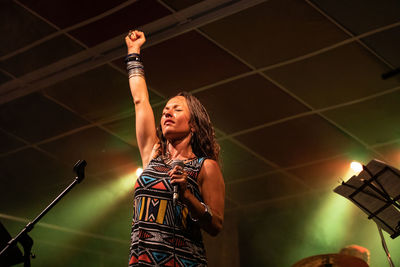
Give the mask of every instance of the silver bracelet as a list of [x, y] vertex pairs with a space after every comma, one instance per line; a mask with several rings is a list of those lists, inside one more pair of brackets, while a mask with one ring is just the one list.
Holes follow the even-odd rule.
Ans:
[[136, 76], [140, 76], [144, 78], [145, 76], [144, 69], [142, 68], [133, 68], [128, 70], [128, 75], [129, 79]]
[[142, 62], [136, 61], [130, 61], [126, 63], [127, 68], [128, 72], [130, 68], [131, 69], [137, 67], [144, 68], [144, 66]]
[[144, 66], [142, 62], [138, 61], [128, 61], [126, 65], [127, 65], [127, 70], [129, 79], [132, 77], [140, 76], [144, 78], [145, 77]]
[[209, 206], [202, 202], [200, 202], [204, 207], [204, 213], [201, 218], [194, 218], [191, 214], [189, 210], [189, 215], [192, 221], [196, 222], [200, 220], [198, 219], [203, 219], [203, 217], [206, 221], [210, 221], [211, 223], [212, 217], [212, 213], [210, 208], [209, 207]]

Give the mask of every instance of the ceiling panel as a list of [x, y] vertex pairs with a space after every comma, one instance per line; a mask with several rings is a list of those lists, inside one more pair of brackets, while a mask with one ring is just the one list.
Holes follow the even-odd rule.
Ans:
[[[163, 95], [158, 91], [156, 91], [151, 87], [150, 87], [148, 83], [147, 85], [149, 93], [149, 96], [151, 104], [154, 104], [161, 101], [160, 97], [164, 99], [166, 97]], [[117, 59], [111, 62], [111, 65], [117, 69], [127, 73], [126, 64], [124, 61], [125, 56], [122, 57]], [[144, 65], [147, 66], [146, 62]], [[128, 75], [126, 79], [128, 80]], [[147, 77], [146, 73], [145, 76]], [[143, 54], [142, 57], [143, 59]], [[145, 70], [147, 69], [146, 67]]]
[[329, 189], [333, 190], [337, 186], [339, 185], [341, 181], [347, 181], [351, 176], [355, 174], [350, 168], [351, 161], [357, 161], [365, 165], [374, 158], [368, 152], [364, 151], [359, 151], [359, 153], [355, 153], [341, 156], [327, 160], [304, 166], [296, 168], [290, 169], [289, 168], [288, 172], [293, 174], [303, 180], [306, 184], [315, 189], [320, 190]]
[[115, 7], [124, 2], [124, 0], [104, 1], [89, 0], [81, 1], [60, 0], [56, 1], [48, 0], [21, 0], [20, 2], [22, 3], [52, 23], [56, 25], [61, 28], [65, 28], [73, 25], [98, 15], [110, 9]]
[[[57, 225], [63, 222], [63, 226], [72, 229], [79, 229], [82, 231], [113, 237], [117, 239], [126, 239], [125, 233], [129, 235], [129, 225], [123, 224], [123, 221], [129, 221], [133, 210], [133, 199], [134, 185], [137, 177], [133, 178], [135, 172], [131, 170], [131, 173], [123, 172], [119, 168], [114, 173], [108, 172], [100, 176], [95, 176], [87, 172], [83, 181], [74, 187], [74, 189], [57, 206], [54, 212], [49, 213], [43, 221], [47, 223]], [[109, 229], [101, 228], [106, 226], [110, 221], [117, 225], [122, 229], [126, 229], [126, 232], [115, 233], [116, 229], [107, 225]], [[122, 216], [126, 220], [118, 221]], [[75, 218], [71, 221], [71, 214]], [[125, 171], [128, 169], [123, 167], [121, 168]]]
[[22, 147], [26, 144], [21, 141], [7, 133], [2, 131], [0, 131], [0, 153], [4, 153], [10, 151], [11, 151], [20, 147]]
[[4, 73], [4, 70], [0, 70], [0, 84], [2, 84], [12, 79], [10, 76]]
[[400, 82], [394, 79], [382, 80], [380, 75], [390, 69], [369, 52], [359, 45], [355, 43], [349, 44], [301, 61], [274, 69], [265, 72], [267, 75], [288, 89], [296, 95], [315, 108], [321, 108], [353, 100], [390, 89], [400, 85]]
[[11, 133], [25, 140], [32, 142], [36, 142], [55, 136], [59, 135], [67, 131], [86, 125], [88, 123], [76, 115], [39, 94], [35, 93], [7, 103], [1, 106], [0, 107], [0, 124], [2, 129]]
[[[132, 114], [132, 115], [122, 119], [118, 119], [108, 123], [105, 123], [103, 126], [107, 129], [119, 136], [121, 139], [130, 144], [134, 146], [137, 146], [136, 134], [135, 125], [135, 114]], [[160, 106], [153, 107], [153, 109], [155, 120], [156, 127], [157, 127], [160, 121], [162, 112], [164, 105], [158, 105]], [[134, 109], [134, 107], [131, 108]]]
[[29, 217], [39, 213], [43, 209], [54, 199], [69, 182], [72, 182], [73, 175], [72, 168], [75, 162], [71, 162], [71, 166], [66, 166], [58, 162], [52, 158], [32, 148], [29, 148], [0, 158], [0, 170], [1, 184], [3, 189], [0, 195], [0, 203], [9, 203], [6, 205], [2, 205], [1, 212], [12, 214], [15, 216], [23, 216]]
[[238, 208], [238, 205], [234, 203], [234, 202], [229, 199], [225, 198], [225, 211], [227, 211], [235, 209], [237, 206]]
[[[188, 91], [249, 71], [249, 68], [196, 32], [192, 31], [147, 48], [142, 51], [147, 80], [150, 86], [156, 90], [167, 96], [172, 96], [181, 91]], [[210, 63], [212, 59], [212, 71], [210, 71]]]
[[400, 96], [400, 89], [398, 91], [365, 101], [322, 113], [351, 133], [370, 145], [373, 145], [386, 142], [400, 138], [400, 114], [399, 110]]
[[[240, 257], [241, 266], [291, 266], [300, 259], [314, 255], [329, 253], [336, 253], [341, 244], [335, 243], [328, 245], [324, 233], [325, 228], [329, 228], [328, 232], [331, 233], [331, 228], [324, 226], [325, 218], [329, 223], [326, 225], [332, 226], [332, 220], [336, 218], [335, 214], [336, 210], [328, 209], [328, 215], [316, 217], [323, 210], [326, 199], [332, 199], [331, 192], [317, 192], [313, 194], [304, 195], [280, 201], [276, 201], [263, 206], [258, 205], [250, 208], [244, 208], [240, 210], [240, 219], [238, 223], [240, 255], [246, 255], [246, 257]], [[349, 232], [348, 237], [350, 241], [353, 237]], [[339, 224], [342, 234], [344, 226]], [[323, 239], [322, 243], [317, 242], [321, 239]], [[291, 240], [286, 243], [285, 240]]]
[[109, 123], [103, 125], [104, 127], [108, 129], [112, 132], [118, 135], [121, 139], [130, 144], [134, 146], [137, 146], [137, 144], [135, 126], [135, 118], [133, 114], [132, 116], [120, 120], [116, 120]]
[[154, 114], [156, 127], [160, 125], [160, 122], [162, 115], [163, 110], [166, 104], [161, 104], [163, 105], [159, 105], [153, 106], [153, 112]]
[[241, 135], [235, 138], [269, 160], [276, 163], [282, 167], [290, 166], [330, 157], [360, 149], [362, 147], [358, 143], [327, 122], [317, 115], [313, 115], [291, 120], [278, 124]]
[[400, 2], [396, 0], [383, 0], [379, 1], [369, 0], [354, 0], [350, 1], [342, 0], [337, 1], [321, 0], [310, 0], [315, 4], [325, 11], [326, 13], [337, 21], [346, 28], [357, 35], [365, 32], [373, 30], [386, 25], [394, 23], [399, 21], [400, 6]]
[[[50, 87], [45, 89], [46, 93], [74, 110], [86, 118], [95, 121], [116, 115], [121, 113], [133, 111], [133, 104], [128, 82], [127, 76], [107, 65], [104, 65], [58, 83]], [[152, 93], [152, 98], [156, 101], [162, 99]]]
[[88, 248], [88, 237], [74, 235], [68, 233], [66, 238], [73, 239], [74, 242], [62, 243], [56, 241], [61, 239], [59, 231], [48, 229], [44, 229], [33, 236], [43, 236], [43, 233], [52, 233], [54, 237], [55, 241], [50, 241], [37, 238], [35, 240], [35, 251], [46, 251], [46, 255], [40, 255], [41, 257], [37, 256], [36, 259], [32, 260], [32, 265], [39, 266], [50, 266], [54, 264], [54, 262], [58, 262], [59, 266], [106, 266], [110, 266], [114, 265], [117, 266], [126, 265], [128, 261], [123, 259], [124, 255], [121, 250], [123, 250], [124, 246], [120, 244], [112, 242], [102, 242], [95, 238], [93, 242], [102, 243], [105, 247], [109, 243], [113, 244], [115, 250], [111, 253]]
[[3, 36], [0, 48], [0, 57], [18, 49], [31, 44], [31, 43], [44, 37], [55, 31], [55, 29], [38, 18], [25, 9], [20, 6], [13, 1], [9, 0], [5, 0], [0, 2], [0, 17], [2, 18], [2, 22], [0, 25], [0, 36]]
[[[247, 77], [229, 82], [195, 94], [206, 108], [215, 124], [222, 130], [229, 134], [238, 131], [253, 127], [300, 113], [308, 111], [306, 107], [261, 76], [259, 75], [246, 76]], [[251, 92], [245, 90], [251, 85]], [[287, 107], [282, 110], [282, 106]]]
[[229, 140], [224, 140], [219, 142], [221, 148], [222, 170], [225, 182], [228, 183], [251, 176], [263, 174], [274, 169], [274, 168], [241, 147]]
[[72, 178], [72, 167], [75, 162], [71, 162], [70, 169], [52, 158], [37, 150], [32, 148], [28, 148], [23, 150], [10, 154], [5, 157], [1, 157], [1, 166], [0, 171], [7, 179], [7, 183], [10, 185], [21, 186], [21, 189], [26, 190], [37, 189], [43, 187], [50, 187], [54, 185], [65, 183], [64, 177], [53, 177], [62, 174], [71, 174]]
[[163, 2], [167, 4], [167, 5], [175, 10], [181, 10], [189, 7], [200, 2], [205, 1], [203, 0], [194, 0], [190, 1], [182, 0], [164, 0]]
[[384, 145], [378, 147], [374, 147], [375, 151], [376, 150], [384, 156], [386, 161], [390, 164], [396, 168], [400, 169], [400, 142], [399, 140], [395, 141], [395, 142]]
[[227, 194], [234, 200], [242, 205], [244, 205], [261, 201], [270, 200], [275, 198], [284, 197], [289, 195], [307, 191], [307, 188], [292, 178], [282, 173], [279, 172], [271, 174], [265, 176], [241, 182], [233, 183], [227, 185]]
[[121, 70], [125, 72], [127, 71], [126, 67], [126, 63], [124, 61], [126, 55], [124, 55], [124, 56], [117, 59], [111, 62], [112, 65]]
[[[376, 34], [362, 39], [362, 41], [375, 51], [379, 55], [382, 57], [396, 68], [400, 66], [400, 50], [398, 49], [400, 46], [400, 26], [392, 29], [378, 33]], [[397, 82], [399, 79], [397, 76]]]
[[216, 128], [215, 129], [215, 125], [214, 127], [215, 135], [217, 139], [224, 136], [226, 135], [220, 130]]
[[240, 12], [219, 20], [202, 27], [201, 30], [222, 45], [257, 68], [270, 65], [303, 55], [346, 39], [348, 36], [310, 6], [305, 1], [295, 0], [271, 0]]
[[[70, 34], [90, 47], [94, 46], [120, 34], [127, 33], [131, 29], [136, 29], [150, 22], [171, 14], [169, 11], [155, 0], [139, 0], [124, 8], [106, 17], [77, 29], [70, 32]], [[123, 40], [121, 40], [122, 45]]]
[[40, 44], [30, 49], [5, 60], [0, 62], [0, 66], [7, 71], [15, 76], [20, 76], [27, 73], [35, 71], [40, 68], [82, 51], [82, 47], [71, 39], [64, 35], [61, 35]]
[[140, 166], [139, 152], [138, 150], [112, 135], [96, 127], [93, 127], [42, 145], [40, 147], [58, 157], [65, 162], [75, 162], [80, 159], [84, 159], [88, 162], [87, 171], [92, 174], [99, 173], [109, 170], [116, 169], [120, 166], [131, 164], [138, 166]]

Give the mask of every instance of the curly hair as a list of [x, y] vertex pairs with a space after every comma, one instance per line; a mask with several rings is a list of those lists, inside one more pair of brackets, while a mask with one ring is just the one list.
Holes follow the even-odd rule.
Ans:
[[[215, 133], [214, 129], [209, 116], [205, 108], [197, 98], [191, 94], [187, 92], [180, 92], [175, 96], [183, 96], [186, 100], [190, 113], [190, 117], [189, 124], [194, 128], [190, 142], [193, 153], [198, 157], [205, 157], [219, 162], [220, 147], [216, 140]], [[157, 128], [157, 135], [159, 139], [158, 155], [167, 156], [167, 141], [162, 132], [161, 124], [159, 124]]]

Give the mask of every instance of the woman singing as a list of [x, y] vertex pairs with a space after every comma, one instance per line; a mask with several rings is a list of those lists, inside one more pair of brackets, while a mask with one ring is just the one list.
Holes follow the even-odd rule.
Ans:
[[[144, 170], [135, 185], [133, 222], [132, 227], [129, 266], [208, 266], [200, 229], [214, 236], [221, 232], [224, 216], [224, 209], [225, 187], [219, 164], [219, 146], [216, 141], [214, 130], [207, 112], [199, 100], [190, 94], [185, 92], [180, 93], [169, 100], [163, 110], [160, 125], [156, 128], [154, 116], [150, 103], [144, 75], [144, 70], [140, 55], [140, 48], [145, 42], [144, 33], [139, 31], [130, 31], [125, 39], [128, 51], [126, 59], [130, 88], [135, 107], [137, 141], [140, 152]], [[172, 200], [174, 185], [177, 189], [179, 197], [176, 202]]]

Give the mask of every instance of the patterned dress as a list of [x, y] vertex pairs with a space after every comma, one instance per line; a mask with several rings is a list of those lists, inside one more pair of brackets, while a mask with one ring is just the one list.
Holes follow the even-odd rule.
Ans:
[[[174, 211], [172, 200], [173, 188], [170, 182], [170, 178], [167, 173], [171, 170], [171, 166], [165, 163], [160, 155], [159, 157], [152, 159], [135, 184], [134, 203], [134, 211], [131, 236], [131, 242], [129, 262], [129, 266], [177, 266], [182, 267], [207, 266], [206, 256], [199, 224], [192, 220], [185, 205], [178, 201]], [[188, 174], [188, 188], [199, 201], [203, 201], [199, 189], [197, 182], [198, 175], [205, 158], [196, 158], [185, 163], [185, 170]]]

